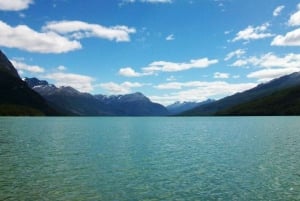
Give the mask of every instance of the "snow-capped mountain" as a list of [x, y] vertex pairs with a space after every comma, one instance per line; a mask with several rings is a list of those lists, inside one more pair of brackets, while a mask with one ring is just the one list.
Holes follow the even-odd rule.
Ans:
[[73, 88], [68, 86], [64, 87], [57, 87], [53, 85], [48, 83], [47, 81], [39, 80], [36, 78], [26, 78], [25, 81], [33, 90], [37, 92], [41, 95], [55, 108], [65, 114], [70, 115], [97, 116], [101, 115], [122, 116], [155, 116], [168, 115], [169, 113], [167, 109], [163, 106], [159, 104], [151, 102], [151, 100], [139, 92], [131, 94], [107, 96], [103, 95], [92, 95], [88, 93], [82, 93], [77, 90]]

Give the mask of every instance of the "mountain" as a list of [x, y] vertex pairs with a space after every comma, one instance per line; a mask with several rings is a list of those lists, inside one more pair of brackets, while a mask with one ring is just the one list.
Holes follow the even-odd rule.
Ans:
[[163, 106], [157, 103], [154, 103], [148, 98], [138, 91], [137, 93], [129, 94], [125, 95], [109, 96], [97, 95], [95, 96], [99, 101], [104, 103], [109, 107], [113, 109], [115, 115], [130, 116], [164, 116], [169, 115], [169, 113], [167, 109]]
[[183, 101], [185, 102], [180, 102], [178, 101], [166, 107], [170, 113], [170, 114], [175, 115], [179, 114], [186, 111], [190, 110], [199, 106], [202, 105], [214, 102], [214, 100], [210, 99], [207, 100], [202, 102], [189, 102]]
[[47, 81], [39, 80], [36, 78], [25, 78], [25, 82], [35, 91], [45, 98], [52, 107], [66, 115], [73, 116], [96, 116], [109, 115], [111, 114], [108, 110], [105, 105], [100, 102], [93, 96], [87, 93], [82, 93], [71, 87], [59, 87], [59, 88], [54, 85], [48, 83]]
[[25, 82], [21, 80], [16, 70], [12, 64], [4, 54], [0, 50], [0, 115], [18, 116], [19, 115], [60, 115], [55, 110], [51, 108], [43, 98], [37, 93], [29, 88]]
[[0, 73], [6, 73], [6, 75], [9, 75], [13, 77], [18, 78], [20, 79], [19, 75], [17, 71], [13, 65], [2, 51], [0, 49]]
[[249, 90], [229, 96], [219, 100], [212, 103], [197, 107], [191, 110], [182, 113], [181, 115], [186, 116], [197, 116], [214, 115], [221, 111], [225, 111], [225, 110], [233, 107], [253, 100], [262, 98], [272, 94], [278, 91], [299, 85], [300, 85], [300, 72], [296, 72], [273, 80], [267, 83], [261, 84]]
[[148, 98], [141, 93], [137, 93], [124, 95], [111, 96], [99, 95], [92, 95], [88, 93], [82, 93], [71, 87], [57, 87], [51, 84], [46, 81], [39, 80], [36, 78], [25, 78], [25, 82], [35, 91], [37, 92], [47, 100], [52, 107], [61, 112], [67, 115], [88, 116], [157, 116], [168, 115], [168, 110], [159, 104], [151, 102]]
[[276, 115], [300, 115], [300, 85], [291, 87], [277, 91], [267, 96], [260, 98], [244, 103], [235, 106], [225, 110], [218, 112], [217, 115], [228, 115], [226, 116], [234, 115], [245, 116], [245, 115], [249, 116]]

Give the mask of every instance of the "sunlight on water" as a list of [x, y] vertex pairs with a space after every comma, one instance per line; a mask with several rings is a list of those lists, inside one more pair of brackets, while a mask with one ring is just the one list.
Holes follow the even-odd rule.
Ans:
[[300, 200], [300, 117], [194, 118], [125, 118], [0, 118], [0, 200], [171, 200]]

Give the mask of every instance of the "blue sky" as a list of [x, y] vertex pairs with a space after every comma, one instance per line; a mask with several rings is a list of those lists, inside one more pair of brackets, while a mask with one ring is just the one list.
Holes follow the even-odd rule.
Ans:
[[87, 1], [77, 0], [0, 0], [0, 48], [4, 51], [23, 77], [35, 77], [46, 80], [58, 86], [72, 86], [80, 91], [95, 94], [124, 94], [140, 91], [155, 101], [166, 105], [176, 101], [202, 101], [212, 97], [216, 99], [251, 88], [260, 83], [300, 70], [300, 1], [292, 0], [287, 1], [281, 0], [160, 0], [91, 0]]

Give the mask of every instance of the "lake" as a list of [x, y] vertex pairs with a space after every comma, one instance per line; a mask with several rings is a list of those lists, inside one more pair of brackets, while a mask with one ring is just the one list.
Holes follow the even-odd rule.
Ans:
[[300, 200], [300, 117], [57, 117], [0, 117], [0, 200], [100, 200], [109, 201], [174, 200], [290, 200]]

